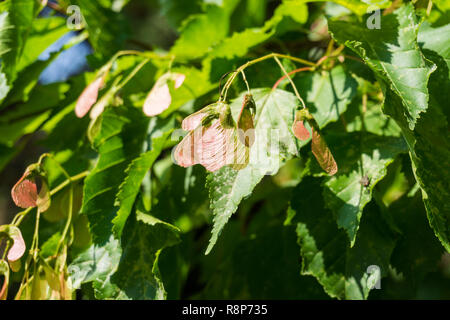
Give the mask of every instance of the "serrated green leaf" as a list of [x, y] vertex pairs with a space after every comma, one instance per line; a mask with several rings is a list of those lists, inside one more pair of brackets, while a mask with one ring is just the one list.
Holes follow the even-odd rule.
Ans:
[[112, 236], [107, 243], [101, 245], [97, 244], [93, 244], [86, 250], [77, 256], [68, 267], [68, 272], [74, 289], [80, 288], [81, 284], [94, 281], [99, 288], [101, 288], [106, 285], [112, 275], [117, 269], [117, 267], [122, 251], [118, 240]]
[[141, 184], [145, 176], [163, 149], [167, 140], [172, 131], [164, 132], [162, 136], [152, 139], [152, 145], [151, 150], [148, 151], [132, 161], [126, 170], [126, 175], [125, 179], [119, 187], [119, 191], [116, 196], [116, 204], [119, 208], [117, 215], [113, 220], [113, 231], [118, 238], [120, 238], [127, 219], [132, 210], [133, 205], [137, 195], [139, 192]]
[[79, 288], [82, 283], [93, 282], [96, 299], [134, 299], [138, 300], [147, 299], [164, 299], [166, 294], [158, 271], [158, 256], [163, 249], [179, 242], [179, 231], [176, 227], [141, 212], [137, 212], [137, 216], [128, 224], [124, 231], [124, 241], [122, 245], [112, 236], [106, 244], [101, 246], [94, 244], [87, 250], [78, 256], [71, 264], [68, 269], [74, 288]]
[[[430, 91], [437, 94], [431, 97], [430, 102], [430, 108], [417, 124], [414, 131], [410, 131], [402, 114], [398, 113], [401, 108], [401, 103], [397, 97], [390, 91], [386, 91], [386, 99], [384, 111], [395, 119], [399, 124], [401, 128], [409, 147], [414, 173], [421, 189], [430, 225], [446, 250], [450, 252], [450, 209], [448, 200], [450, 187], [449, 183], [448, 162], [450, 155], [448, 124], [446, 117], [441, 111], [446, 108], [448, 101], [443, 105], [439, 105], [438, 99], [440, 99], [442, 82], [438, 77], [439, 73], [436, 73], [436, 78], [432, 77], [431, 83], [435, 85], [430, 87]], [[444, 70], [444, 74], [447, 74], [447, 70]]]
[[[252, 190], [266, 174], [276, 174], [283, 161], [293, 155], [297, 154], [296, 140], [289, 128], [291, 128], [298, 102], [294, 95], [286, 91], [278, 89], [274, 90], [265, 88], [251, 90], [256, 104], [257, 114], [255, 120], [255, 141], [250, 150], [249, 164], [244, 169], [236, 170], [226, 167], [208, 175], [207, 180], [207, 186], [209, 190], [209, 195], [214, 216], [214, 225], [210, 242], [205, 254], [210, 252], [217, 240], [223, 228], [232, 214], [236, 211], [241, 200], [251, 194]], [[230, 107], [234, 117], [237, 118], [245, 93], [233, 101]]]
[[145, 299], [158, 300], [165, 299], [166, 293], [161, 278], [158, 266], [158, 258], [160, 253], [164, 248], [175, 245], [179, 242], [179, 229], [169, 224], [142, 212], [137, 212], [135, 223], [124, 230], [124, 237], [127, 239], [123, 246], [123, 253], [116, 273], [112, 276], [111, 281], [116, 290], [113, 296], [107, 296], [104, 298], [127, 299], [131, 299], [140, 300]]
[[413, 129], [419, 117], [428, 107], [429, 95], [427, 85], [430, 75], [437, 67], [424, 57], [417, 43], [417, 33], [419, 28], [412, 3], [399, 8], [392, 14], [381, 16], [381, 29], [368, 29], [366, 25], [347, 22], [330, 20], [328, 23], [330, 31], [335, 39], [355, 51], [372, 69], [377, 75], [387, 82], [390, 87], [402, 100], [404, 107], [404, 113], [408, 120], [409, 128]]
[[205, 254], [209, 254], [216, 242], [223, 228], [226, 224], [231, 216], [237, 209], [239, 204], [243, 198], [250, 195], [254, 187], [260, 182], [264, 174], [249, 165], [245, 169], [239, 170], [235, 170], [230, 167], [225, 167], [212, 174], [208, 174], [206, 186], [209, 190], [209, 197], [211, 201], [211, 206], [214, 216], [214, 225], [208, 247]]
[[[445, 248], [450, 251], [450, 221], [448, 200], [449, 180], [447, 165], [450, 154], [448, 124], [447, 120], [449, 95], [448, 43], [439, 43], [441, 29], [431, 30], [425, 25], [423, 35], [419, 36], [423, 50], [422, 54], [417, 43], [417, 35], [419, 26], [416, 21], [412, 5], [408, 4], [398, 9], [392, 14], [381, 18], [385, 26], [391, 25], [391, 29], [371, 30], [341, 22], [329, 22], [330, 29], [338, 41], [344, 43], [360, 55], [367, 64], [381, 77], [388, 82], [388, 87], [384, 87], [385, 99], [383, 111], [397, 122], [408, 144], [415, 174], [421, 188], [430, 224]], [[423, 55], [435, 63], [432, 65]], [[419, 117], [419, 112], [428, 111]], [[396, 34], [386, 30], [396, 30]], [[437, 71], [431, 73], [437, 67]]]
[[99, 158], [95, 167], [86, 178], [84, 183], [82, 213], [87, 214], [90, 223], [90, 227], [94, 242], [98, 243], [109, 239], [112, 231], [112, 220], [116, 215], [117, 208], [114, 205], [114, 200], [119, 187], [125, 176], [125, 171], [131, 160], [137, 156], [142, 150], [142, 144], [146, 133], [148, 122], [148, 118], [144, 117], [141, 111], [134, 108], [119, 107], [107, 108], [102, 114], [99, 133], [94, 140], [94, 145], [98, 148]]
[[325, 185], [324, 197], [326, 201], [326, 206], [335, 213], [338, 227], [343, 228], [346, 232], [349, 238], [351, 248], [354, 245], [364, 207], [372, 199], [372, 191], [374, 187], [387, 173], [386, 168], [394, 159], [399, 153], [407, 151], [407, 146], [402, 138], [390, 137], [382, 137], [366, 133], [356, 133], [343, 136], [330, 136], [328, 140], [339, 167], [338, 173], [334, 176], [327, 179]]
[[301, 74], [295, 82], [298, 88], [306, 98], [308, 109], [318, 124], [321, 129], [332, 121], [337, 121], [342, 113], [347, 110], [347, 106], [356, 94], [357, 83], [349, 73], [341, 66], [337, 66], [330, 71], [325, 71], [321, 73], [313, 73]]
[[425, 22], [421, 24], [417, 38], [418, 42], [421, 47], [435, 52], [439, 54], [445, 61], [449, 70], [450, 70], [450, 42], [447, 36], [450, 32], [450, 24], [445, 25], [437, 28], [432, 28], [429, 23]]
[[370, 274], [368, 268], [379, 268], [382, 276], [386, 275], [389, 267], [389, 259], [395, 243], [394, 239], [387, 226], [381, 218], [377, 208], [373, 206], [368, 207], [362, 222], [358, 240], [353, 248], [349, 248], [345, 233], [337, 228], [332, 212], [322, 206], [324, 201], [321, 194], [321, 183], [319, 179], [309, 177], [304, 179], [294, 190], [289, 211], [291, 222], [296, 224], [298, 240], [302, 261], [302, 274], [314, 276], [321, 284], [326, 292], [332, 297], [340, 299], [366, 299], [374, 283], [369, 278]]
[[425, 205], [430, 225], [446, 250], [450, 252], [450, 208], [448, 200], [450, 187], [449, 182], [448, 160], [450, 156], [450, 137], [448, 129], [448, 121], [449, 113], [448, 102], [450, 98], [450, 86], [448, 62], [450, 58], [450, 53], [448, 49], [449, 44], [448, 40], [443, 43], [437, 43], [443, 30], [440, 28], [431, 30], [425, 25], [423, 36], [419, 34], [424, 54], [437, 65], [437, 70], [432, 74], [428, 85], [430, 93], [429, 108], [426, 114], [421, 117], [413, 131], [407, 126], [406, 120], [401, 112], [401, 107], [399, 99], [393, 95], [391, 91], [386, 89], [386, 99], [383, 111], [394, 118], [401, 128], [410, 149], [410, 156], [413, 163], [413, 171], [422, 191], [422, 195]]
[[10, 37], [10, 35], [14, 27], [11, 23], [10, 19], [10, 15], [8, 11], [4, 11], [0, 13], [0, 57], [1, 57], [13, 49], [11, 47], [10, 45], [12, 41]]
[[31, 28], [38, 6], [37, 2], [33, 0], [7, 0], [0, 4], [0, 10], [2, 13], [2, 25], [0, 37], [0, 50], [2, 62], [2, 72], [5, 73], [8, 79], [8, 83], [11, 84], [15, 81], [17, 72], [16, 67], [22, 54], [27, 36]]

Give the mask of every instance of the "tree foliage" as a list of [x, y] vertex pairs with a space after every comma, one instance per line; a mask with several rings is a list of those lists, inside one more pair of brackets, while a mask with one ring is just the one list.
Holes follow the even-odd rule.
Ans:
[[[450, 68], [449, 8], [444, 1], [407, 1], [207, 0], [113, 1], [66, 0], [62, 1], [5, 0], [0, 5], [0, 169], [4, 175], [22, 154], [28, 158], [25, 171], [15, 172], [10, 198], [21, 209], [10, 223], [0, 227], [1, 256], [0, 263], [0, 299], [177, 299], [181, 298], [274, 299], [328, 299], [449, 298], [450, 208], [449, 134]], [[38, 160], [27, 154], [27, 148], [40, 147]], [[81, 56], [84, 60], [72, 72], [65, 68]], [[431, 279], [435, 284], [430, 293], [425, 283]], [[58, 81], [45, 77], [51, 72]]]

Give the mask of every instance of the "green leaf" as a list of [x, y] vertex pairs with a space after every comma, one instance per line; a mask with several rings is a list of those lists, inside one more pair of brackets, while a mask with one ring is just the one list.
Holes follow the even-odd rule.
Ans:
[[321, 181], [315, 178], [307, 177], [294, 189], [290, 207], [288, 213], [291, 218], [291, 223], [295, 223], [302, 260], [302, 274], [314, 276], [330, 296], [340, 299], [366, 299], [374, 284], [368, 268], [379, 268], [382, 276], [386, 275], [389, 267], [389, 261], [395, 242], [393, 237], [380, 215], [376, 206], [368, 206], [366, 210], [356, 244], [353, 248], [349, 248], [345, 233], [337, 228], [332, 212], [323, 207], [324, 200], [321, 194]]
[[0, 56], [2, 60], [2, 72], [5, 73], [8, 79], [8, 83], [11, 84], [15, 81], [17, 72], [16, 67], [23, 52], [27, 36], [31, 28], [37, 9], [37, 2], [33, 0], [7, 0], [0, 4], [0, 10], [2, 13], [1, 19], [2, 25], [0, 29]]
[[399, 200], [393, 203], [387, 210], [387, 214], [391, 215], [396, 225], [401, 233], [398, 240], [392, 256], [391, 262], [396, 271], [402, 273], [405, 278], [409, 280], [407, 285], [415, 289], [418, 283], [424, 278], [427, 273], [435, 271], [436, 266], [441, 258], [444, 250], [428, 226], [425, 209], [419, 194], [416, 194], [413, 198], [404, 196]]
[[[450, 207], [447, 199], [450, 197], [449, 173], [448, 175], [447, 165], [450, 154], [450, 139], [446, 117], [442, 112], [447, 106], [448, 100], [440, 105], [438, 100], [442, 97], [442, 77], [438, 76], [440, 72], [432, 76], [430, 82], [430, 90], [433, 94], [430, 100], [430, 107], [428, 111], [417, 124], [414, 131], [410, 131], [406, 123], [406, 119], [399, 112], [402, 108], [401, 101], [391, 92], [386, 90], [386, 98], [384, 110], [387, 114], [391, 115], [399, 124], [408, 143], [415, 176], [422, 191], [422, 195], [425, 205], [430, 225], [446, 250], [450, 252]], [[442, 72], [447, 76], [447, 69]]]
[[[144, 139], [146, 135], [148, 123], [148, 118], [144, 117], [141, 111], [134, 108], [120, 107], [110, 107], [105, 110], [100, 117], [100, 121], [98, 134], [94, 138], [94, 146], [98, 149], [99, 157], [95, 167], [85, 179], [83, 191], [83, 201], [81, 212], [87, 215], [93, 244], [76, 258], [71, 265], [71, 276], [76, 286], [86, 282], [94, 281], [93, 285], [96, 291], [96, 296], [108, 296], [110, 291], [114, 289], [110, 281], [110, 277], [117, 269], [122, 250], [119, 241], [114, 237], [112, 229], [113, 225], [112, 220], [116, 215], [117, 209], [114, 205], [114, 200], [120, 185], [125, 177], [125, 171], [132, 159], [138, 156], [142, 149]], [[98, 258], [102, 261], [97, 263]]]
[[[199, 166], [185, 168], [174, 165], [172, 165], [162, 173], [159, 173], [158, 166], [155, 165], [155, 173], [159, 179], [166, 186], [157, 194], [157, 203], [151, 207], [151, 214], [158, 218], [163, 219], [176, 225], [184, 232], [191, 231], [198, 223], [203, 223], [203, 216], [208, 210], [209, 201], [208, 200], [208, 193], [205, 187], [206, 174], [204, 169]], [[164, 162], [172, 164], [172, 159], [162, 159], [160, 165]]]
[[[332, 2], [338, 4], [347, 8], [352, 11], [356, 14], [361, 16], [362, 15], [366, 14], [371, 4], [375, 5], [380, 8], [380, 9], [389, 7], [391, 3], [391, 1], [376, 0], [375, 1], [353, 0], [333, 0], [329, 2]], [[302, 0], [305, 2], [324, 2], [327, 0]]]
[[205, 254], [209, 254], [216, 242], [219, 236], [232, 214], [236, 211], [241, 200], [250, 195], [255, 187], [265, 175], [249, 164], [245, 169], [239, 170], [235, 170], [230, 167], [225, 167], [212, 174], [208, 174], [206, 186], [209, 190], [209, 197], [211, 201], [211, 206], [214, 216], [214, 225], [208, 247]]
[[[249, 164], [244, 169], [236, 170], [229, 167], [225, 167], [207, 176], [207, 186], [209, 190], [209, 195], [214, 216], [214, 225], [210, 242], [205, 254], [210, 252], [231, 215], [236, 211], [241, 200], [251, 194], [252, 190], [266, 174], [272, 175], [277, 173], [282, 161], [297, 153], [296, 140], [290, 129], [294, 120], [294, 114], [298, 104], [297, 99], [294, 95], [286, 91], [278, 89], [273, 91], [268, 88], [252, 90], [257, 110], [255, 130], [255, 141], [250, 150], [250, 157]], [[230, 107], [235, 118], [238, 116], [245, 93], [243, 93], [240, 97], [234, 100]]]
[[13, 87], [11, 89], [1, 105], [0, 104], [0, 109], [3, 109], [13, 104], [20, 102], [24, 102], [28, 101], [30, 94], [37, 84], [41, 73], [60, 53], [56, 52], [52, 53], [49, 59], [44, 61], [40, 60], [36, 60], [24, 69], [19, 73]]
[[425, 25], [423, 34], [419, 32], [424, 54], [438, 66], [436, 71], [432, 74], [428, 85], [430, 93], [429, 109], [425, 115], [421, 117], [413, 131], [407, 125], [406, 120], [401, 112], [402, 107], [398, 98], [394, 96], [390, 90], [386, 89], [386, 98], [384, 108], [384, 112], [394, 118], [401, 128], [410, 149], [410, 156], [413, 163], [413, 171], [421, 189], [430, 225], [446, 250], [450, 252], [450, 208], [448, 200], [450, 193], [449, 175], [447, 165], [450, 154], [450, 137], [448, 127], [449, 112], [448, 103], [450, 96], [450, 86], [448, 62], [450, 58], [450, 53], [448, 49], [449, 41], [438, 43], [443, 30], [441, 28], [431, 30]]
[[195, 58], [199, 58], [205, 55], [216, 44], [227, 36], [229, 28], [229, 14], [216, 5], [207, 5], [205, 13], [192, 15], [183, 22], [180, 32], [181, 32], [180, 36], [171, 49], [171, 53], [175, 54], [178, 57], [191, 59]]
[[6, 96], [9, 91], [10, 91], [11, 87], [8, 85], [6, 76], [4, 73], [0, 73], [0, 101], [2, 101]]
[[390, 87], [402, 100], [404, 108], [403, 112], [408, 119], [409, 129], [413, 129], [419, 117], [428, 107], [429, 95], [427, 85], [430, 75], [437, 67], [424, 57], [417, 43], [417, 34], [419, 26], [416, 20], [413, 4], [409, 4], [399, 8], [392, 14], [381, 16], [381, 29], [369, 29], [363, 24], [358, 24], [340, 21], [328, 21], [329, 29], [335, 39], [355, 51], [372, 69], [377, 75], [387, 82]]
[[94, 242], [99, 243], [108, 240], [111, 234], [112, 224], [112, 220], [116, 215], [117, 208], [114, 205], [115, 196], [121, 183], [125, 177], [125, 171], [131, 160], [137, 156], [141, 151], [148, 124], [148, 118], [144, 117], [141, 111], [134, 108], [118, 107], [107, 108], [102, 114], [99, 133], [94, 140], [95, 147], [98, 148], [99, 158], [95, 167], [85, 179], [83, 194], [83, 203], [81, 212], [88, 215], [90, 227]]
[[231, 59], [235, 57], [240, 57], [245, 55], [251, 48], [260, 44], [272, 37], [274, 33], [273, 29], [262, 27], [264, 28], [255, 28], [247, 29], [241, 32], [236, 32], [231, 36], [225, 39], [221, 42], [215, 46], [210, 54], [211, 57], [216, 58], [224, 58]]
[[0, 13], [0, 57], [1, 57], [13, 49], [9, 46], [12, 41], [10, 38], [10, 35], [14, 27], [11, 23], [10, 18], [9, 12], [5, 11]]
[[[40, 254], [44, 259], [52, 256], [57, 254], [56, 250], [57, 250], [59, 242], [61, 238], [61, 234], [62, 233], [58, 232], [56, 233], [55, 233], [48, 239], [43, 243], [40, 249]], [[53, 204], [53, 199], [52, 202]]]
[[274, 16], [267, 22], [270, 23], [275, 24], [280, 21], [284, 17], [288, 17], [292, 18], [295, 22], [303, 24], [307, 21], [308, 15], [308, 8], [303, 1], [289, 0], [283, 0], [281, 4], [275, 9]]
[[113, 54], [122, 48], [127, 37], [128, 31], [124, 20], [122, 16], [116, 12], [112, 11], [109, 7], [105, 7], [96, 1], [84, 0], [76, 0], [71, 3], [76, 4], [80, 7], [82, 15], [86, 22], [89, 35], [89, 40], [93, 47], [96, 53], [100, 55], [103, 61], [110, 58]]
[[[165, 248], [179, 243], [179, 229], [169, 224], [147, 214], [138, 211], [135, 223], [124, 229], [124, 234], [125, 242], [123, 246], [123, 252], [117, 272], [111, 277], [111, 282], [116, 289], [112, 298], [123, 299], [148, 300], [165, 299], [166, 295], [158, 267], [158, 260], [160, 252]], [[111, 298], [111, 296], [105, 296], [105, 298]]]
[[436, 28], [432, 28], [428, 22], [423, 22], [420, 27], [417, 39], [420, 46], [425, 49], [433, 51], [439, 54], [445, 61], [449, 70], [450, 70], [450, 41], [444, 36], [450, 33], [450, 23], [440, 27]]
[[161, 14], [165, 16], [171, 25], [176, 28], [180, 25], [182, 21], [186, 19], [189, 16], [193, 14], [201, 12], [200, 4], [196, 1], [187, 2], [184, 0], [169, 0], [171, 1], [163, 0], [158, 0], [160, 7]]
[[77, 256], [68, 267], [68, 272], [74, 289], [80, 288], [81, 284], [94, 281], [98, 289], [106, 286], [112, 274], [117, 270], [117, 266], [122, 252], [119, 241], [112, 236], [105, 244], [93, 244], [86, 250]]
[[23, 135], [35, 132], [50, 116], [52, 109], [56, 108], [63, 99], [70, 86], [64, 83], [56, 83], [48, 85], [36, 87], [30, 94], [30, 98], [27, 102], [15, 106], [15, 108], [7, 109], [2, 114], [0, 121], [0, 142], [6, 145], [11, 146]]
[[[296, 235], [294, 226], [282, 226], [280, 219], [269, 219], [271, 212], [263, 207], [255, 214], [262, 217], [259, 228], [255, 228], [255, 221], [251, 222], [251, 235], [242, 233], [242, 225], [233, 220], [222, 235], [223, 242], [227, 244], [216, 249], [213, 253], [205, 258], [202, 263], [208, 265], [202, 268], [202, 280], [206, 281], [206, 287], [199, 296], [189, 297], [196, 299], [238, 299], [243, 300], [252, 298], [257, 299], [293, 300], [308, 299], [324, 299], [328, 298], [318, 282], [313, 278], [299, 274], [300, 264], [298, 257], [298, 247], [296, 243]], [[282, 268], [282, 272], [274, 272], [280, 268]]]
[[251, 48], [261, 44], [272, 37], [276, 32], [279, 25], [285, 17], [290, 17], [295, 21], [302, 24], [306, 22], [308, 17], [308, 13], [307, 6], [303, 3], [295, 1], [283, 1], [276, 9], [273, 17], [269, 20], [267, 20], [263, 26], [259, 28], [249, 28], [239, 32], [234, 32], [231, 36], [226, 38], [221, 42], [215, 46], [209, 55], [212, 58], [224, 58], [231, 59], [237, 57], [241, 57], [248, 53]]
[[77, 256], [68, 268], [69, 273], [74, 288], [78, 288], [84, 283], [93, 282], [96, 299], [165, 299], [165, 290], [160, 278], [158, 267], [158, 258], [160, 253], [164, 248], [178, 243], [179, 239], [177, 228], [151, 216], [137, 211], [136, 217], [124, 228], [124, 242], [121, 246], [118, 240], [111, 237], [105, 245], [93, 244], [89, 249]]
[[[392, 118], [387, 117], [382, 111], [382, 104], [371, 101], [367, 102], [366, 110], [364, 110], [360, 99], [354, 99], [352, 103], [349, 106], [345, 116], [347, 123], [346, 130], [349, 132], [360, 131], [364, 130], [371, 133], [382, 136], [401, 136], [401, 129]], [[365, 117], [361, 118], [362, 113]]]
[[326, 206], [335, 213], [338, 227], [343, 228], [346, 232], [349, 238], [351, 248], [354, 245], [364, 207], [372, 199], [372, 191], [375, 186], [387, 173], [386, 168], [394, 159], [399, 153], [407, 151], [407, 147], [402, 138], [390, 137], [382, 137], [366, 133], [355, 133], [343, 135], [329, 136], [328, 141], [339, 167], [338, 173], [334, 176], [327, 179], [325, 183], [324, 197], [326, 201]]
[[113, 231], [118, 238], [120, 238], [127, 219], [132, 210], [133, 205], [140, 189], [141, 184], [146, 174], [150, 169], [157, 158], [160, 154], [164, 147], [166, 142], [172, 131], [164, 132], [161, 136], [152, 139], [152, 149], [144, 153], [137, 158], [133, 160], [126, 170], [126, 175], [125, 179], [119, 188], [119, 192], [116, 196], [116, 204], [119, 208], [117, 215], [113, 220]]
[[[421, 188], [430, 224], [445, 248], [450, 252], [450, 220], [448, 199], [450, 195], [449, 177], [446, 165], [450, 156], [448, 125], [448, 111], [449, 91], [448, 44], [438, 42], [442, 29], [432, 30], [426, 25], [423, 30], [424, 34], [419, 36], [425, 56], [434, 62], [433, 67], [419, 50], [416, 37], [418, 29], [412, 5], [407, 5], [396, 10], [394, 14], [383, 17], [382, 24], [393, 27], [380, 30], [371, 30], [341, 22], [329, 22], [330, 29], [338, 41], [344, 43], [358, 53], [377, 74], [388, 82], [389, 87], [384, 87], [385, 99], [383, 112], [392, 117], [400, 127], [408, 145], [415, 175]], [[426, 111], [419, 119], [419, 112]], [[395, 34], [386, 30], [395, 30]], [[359, 41], [362, 34], [364, 41]], [[431, 73], [436, 67], [438, 71]]]
[[302, 74], [295, 82], [301, 92], [306, 92], [306, 102], [309, 110], [321, 129], [332, 121], [337, 121], [342, 113], [347, 110], [347, 106], [356, 94], [357, 83], [349, 73], [341, 66], [337, 66], [330, 71], [324, 71], [320, 73], [308, 73], [305, 75]]
[[27, 66], [34, 62], [47, 48], [69, 31], [66, 25], [66, 19], [59, 17], [50, 17], [48, 18], [41, 18], [35, 19], [26, 42], [24, 46], [23, 53], [20, 58], [16, 67], [16, 71], [21, 71]]

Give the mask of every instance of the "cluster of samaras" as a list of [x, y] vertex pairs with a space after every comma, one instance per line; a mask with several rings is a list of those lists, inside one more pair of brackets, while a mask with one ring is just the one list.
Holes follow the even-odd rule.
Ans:
[[[245, 168], [249, 162], [250, 150], [255, 140], [254, 121], [256, 106], [251, 94], [245, 94], [243, 102], [237, 121], [233, 119], [229, 105], [224, 100], [209, 105], [185, 118], [182, 123], [182, 128], [189, 132], [176, 147], [174, 157], [177, 164], [184, 167], [200, 164], [209, 171], [213, 172], [228, 164], [237, 170]], [[297, 111], [292, 128], [294, 135], [301, 140], [308, 140], [312, 134], [311, 142], [312, 152], [320, 165], [330, 175], [337, 173], [337, 165], [325, 141], [320, 135], [318, 125], [306, 109]], [[155, 116], [167, 110], [171, 103], [171, 97], [168, 82], [174, 81], [174, 89], [178, 89], [183, 83], [186, 75], [169, 72], [159, 78], [147, 96], [143, 106], [144, 113], [149, 116]], [[96, 118], [103, 110], [105, 105], [101, 100], [97, 103], [98, 93], [104, 83], [105, 73], [86, 87], [78, 99], [75, 110], [78, 117], [82, 117], [90, 111], [92, 105], [91, 118]], [[305, 121], [309, 123], [312, 133], [303, 125]]]

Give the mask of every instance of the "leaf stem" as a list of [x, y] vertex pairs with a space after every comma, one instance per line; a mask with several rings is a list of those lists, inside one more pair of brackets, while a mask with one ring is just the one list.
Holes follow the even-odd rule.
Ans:
[[127, 76], [117, 87], [117, 90], [119, 90], [125, 86], [142, 68], [142, 67], [150, 61], [150, 59], [148, 56], [147, 58], [140, 62]]
[[241, 75], [242, 73], [243, 81], [245, 82], [247, 89], [249, 95], [250, 93], [250, 88], [248, 82], [247, 82], [245, 74], [243, 70], [241, 70]]
[[74, 191], [73, 184], [70, 185], [69, 204], [67, 221], [62, 234], [56, 248], [56, 255], [57, 255], [61, 246], [65, 239], [70, 226], [72, 221], [73, 209], [73, 199]]
[[[311, 71], [314, 69], [310, 67], [302, 67], [289, 72], [288, 75], [290, 76], [296, 73], [302, 72], [305, 71]], [[274, 90], [278, 87], [282, 80], [284, 80], [286, 77], [286, 75], [284, 75], [278, 79], [276, 83], [273, 85], [272, 90]]]
[[47, 157], [53, 160], [56, 164], [56, 165], [61, 171], [66, 178], [66, 179], [70, 180], [71, 178], [67, 171], [63, 168], [61, 164], [55, 159], [54, 155], [53, 155], [49, 153], [44, 153], [40, 158], [38, 162], [39, 163], [46, 157]]
[[235, 70], [227, 81], [225, 85], [221, 94], [222, 98], [223, 96], [225, 101], [227, 96], [228, 90], [235, 78], [236, 78], [237, 74], [244, 70], [248, 67], [255, 64], [271, 58], [283, 58], [300, 63], [313, 67], [316, 65], [312, 62], [299, 58], [288, 55], [276, 53], [271, 53], [266, 55], [252, 60], [242, 65], [237, 69]]
[[295, 93], [295, 94], [302, 104], [302, 106], [305, 110], [306, 108], [306, 106], [297, 89], [293, 81], [287, 72], [278, 58], [278, 57], [275, 56], [274, 58], [277, 63], [282, 70], [285, 75], [288, 79], [292, 86]]

